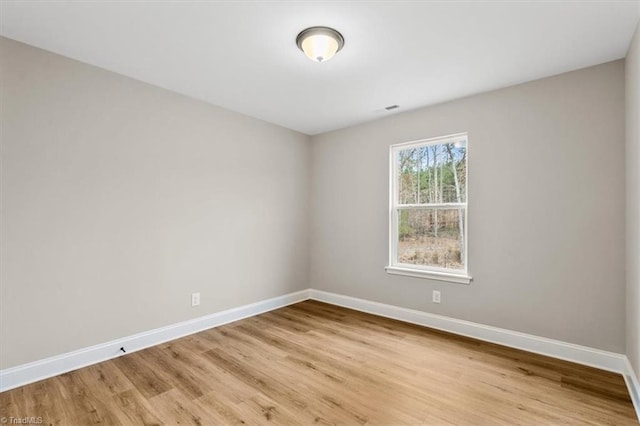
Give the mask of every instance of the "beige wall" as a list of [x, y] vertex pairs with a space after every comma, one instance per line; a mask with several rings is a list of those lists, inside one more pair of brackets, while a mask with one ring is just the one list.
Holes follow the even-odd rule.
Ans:
[[[624, 61], [617, 61], [391, 117], [312, 138], [311, 287], [617, 352], [624, 352], [625, 259], [624, 238], [625, 177], [624, 172]], [[390, 144], [461, 132], [469, 132], [469, 267], [474, 280], [469, 286], [386, 274], [388, 238], [388, 154]], [[442, 304], [436, 305], [430, 302], [433, 288], [442, 291]]]
[[[2, 177], [2, 264], [0, 294], [1, 369], [308, 287], [384, 302], [617, 352], [624, 352], [625, 200], [624, 61], [618, 61], [383, 119], [312, 138], [18, 43], [0, 38]], [[387, 275], [388, 146], [392, 143], [469, 131], [469, 204], [470, 270], [475, 279], [470, 286]], [[627, 350], [638, 372], [638, 214], [638, 184], [637, 70], [638, 35], [627, 64], [627, 107], [627, 140], [627, 194], [629, 231], [629, 257]], [[203, 294], [200, 308], [189, 307], [189, 295], [196, 290]], [[430, 303], [432, 288], [442, 290], [442, 305]]]
[[640, 375], [640, 172], [640, 75], [640, 25], [636, 30], [626, 60], [626, 160], [627, 240], [627, 313], [626, 352], [635, 371], [636, 375]]
[[[5, 368], [308, 287], [308, 190], [309, 140], [307, 136], [194, 100], [99, 69], [5, 39], [0, 39], [2, 148], [2, 265], [0, 295], [0, 368]], [[201, 291], [202, 306], [190, 308], [190, 292]]]

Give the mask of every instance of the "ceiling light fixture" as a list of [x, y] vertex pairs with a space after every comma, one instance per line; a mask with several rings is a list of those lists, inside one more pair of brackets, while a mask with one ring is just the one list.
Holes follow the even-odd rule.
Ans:
[[310, 59], [319, 63], [329, 60], [344, 46], [344, 39], [342, 35], [334, 29], [327, 27], [318, 26], [308, 28], [300, 32], [296, 39], [296, 44], [305, 54]]

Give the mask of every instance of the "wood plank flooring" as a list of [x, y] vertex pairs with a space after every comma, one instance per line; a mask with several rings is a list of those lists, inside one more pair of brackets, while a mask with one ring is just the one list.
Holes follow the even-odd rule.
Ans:
[[0, 394], [0, 417], [42, 417], [44, 424], [67, 425], [107, 424], [118, 425], [194, 424], [198, 425], [257, 424], [329, 424], [540, 425], [638, 425], [623, 379], [620, 375], [374, 316], [313, 301], [301, 303], [200, 333]]

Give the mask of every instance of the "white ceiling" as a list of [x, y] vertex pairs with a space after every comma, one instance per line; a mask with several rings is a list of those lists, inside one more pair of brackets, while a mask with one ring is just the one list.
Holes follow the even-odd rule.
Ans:
[[[333, 1], [12, 1], [0, 0], [0, 34], [54, 52], [307, 134], [316, 134], [440, 102], [625, 57], [640, 11], [640, 1]], [[307, 59], [295, 46], [295, 37], [303, 28], [316, 25], [333, 26], [345, 36], [345, 47], [329, 62], [318, 64]], [[400, 104], [394, 112], [384, 111], [385, 105]]]

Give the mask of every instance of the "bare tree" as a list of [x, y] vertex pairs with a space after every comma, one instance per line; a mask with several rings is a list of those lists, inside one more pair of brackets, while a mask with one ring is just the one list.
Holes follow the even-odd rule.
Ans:
[[[457, 168], [454, 156], [452, 151], [451, 144], [445, 144], [446, 149], [449, 156], [453, 174], [456, 195], [456, 199], [457, 203], [462, 203], [460, 183], [458, 177]], [[460, 240], [460, 259], [464, 265], [464, 227], [463, 229], [464, 224], [462, 211], [459, 207], [458, 212], [459, 238]]]
[[[439, 200], [438, 193], [439, 193], [438, 186], [438, 170], [437, 166], [438, 166], [437, 162], [438, 154], [437, 149], [438, 145], [434, 145], [432, 149], [433, 149], [433, 161], [434, 181], [433, 179], [434, 187], [434, 195], [433, 199], [436, 204]], [[437, 207], [434, 211], [434, 237], [437, 238], [438, 236], [438, 211]]]

